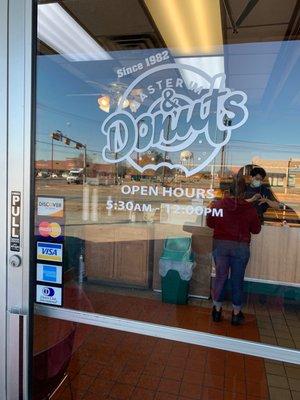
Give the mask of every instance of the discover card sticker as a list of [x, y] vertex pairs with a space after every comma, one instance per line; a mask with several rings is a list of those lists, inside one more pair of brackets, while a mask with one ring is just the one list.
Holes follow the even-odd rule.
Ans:
[[64, 198], [44, 197], [38, 197], [37, 200], [37, 215], [40, 216], [45, 216], [57, 218], [63, 218], [64, 214]]
[[61, 306], [62, 304], [62, 288], [60, 287], [41, 285], [37, 284], [39, 285], [36, 285], [36, 302], [41, 303], [53, 305], [57, 306]]

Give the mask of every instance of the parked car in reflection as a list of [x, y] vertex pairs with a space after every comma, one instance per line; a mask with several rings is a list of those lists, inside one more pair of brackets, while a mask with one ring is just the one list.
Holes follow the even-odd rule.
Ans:
[[83, 169], [77, 169], [75, 170], [71, 170], [68, 175], [67, 178], [67, 183], [70, 184], [72, 183], [77, 184], [82, 184], [83, 182]]
[[39, 171], [37, 175], [37, 177], [42, 178], [48, 178], [50, 175], [48, 171]]
[[67, 179], [67, 178], [69, 175], [69, 173], [68, 172], [64, 172], [61, 174], [62, 178]]

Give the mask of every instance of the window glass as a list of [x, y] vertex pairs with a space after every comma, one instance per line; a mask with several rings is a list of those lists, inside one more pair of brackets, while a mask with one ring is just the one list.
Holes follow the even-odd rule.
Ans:
[[[227, 399], [267, 399], [278, 398], [297, 399], [299, 395], [299, 366], [225, 351], [158, 338], [95, 327], [42, 317], [36, 317], [35, 330], [35, 351], [33, 359], [33, 390], [35, 395], [51, 383], [50, 377], [64, 380], [52, 398], [56, 400], [78, 398], [86, 400], [111, 399], [180, 399]], [[51, 358], [51, 367], [37, 370], [37, 366], [42, 366], [41, 359], [45, 363]]]
[[35, 205], [36, 301], [40, 303], [198, 330], [299, 349], [300, 245], [299, 215], [300, 205], [299, 107], [300, 103], [300, 46], [298, 28], [298, 10], [296, 1], [263, 0], [246, 5], [244, 1], [193, 0], [67, 1], [40, 1], [38, 5], [38, 52], [37, 56], [36, 177]]

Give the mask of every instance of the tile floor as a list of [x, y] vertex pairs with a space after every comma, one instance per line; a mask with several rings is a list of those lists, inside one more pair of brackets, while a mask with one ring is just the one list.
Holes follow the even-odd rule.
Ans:
[[[211, 300], [195, 299], [190, 299], [189, 304], [198, 308], [191, 309], [191, 314], [196, 315], [202, 314], [202, 321], [198, 320], [198, 324], [196, 323], [195, 318], [191, 318], [189, 324], [191, 329], [198, 329], [197, 325], [201, 324], [201, 329], [209, 332], [251, 340], [257, 340], [269, 344], [277, 345], [290, 348], [300, 349], [300, 307], [295, 303], [289, 303], [280, 297], [266, 296], [262, 296], [251, 294], [247, 296], [244, 310], [247, 315], [247, 329], [231, 329], [227, 326], [217, 326], [211, 323], [210, 316]], [[158, 309], [158, 303], [162, 306], [160, 299], [160, 293], [156, 293], [151, 291], [146, 291], [126, 289], [120, 289], [95, 285], [86, 285], [85, 290], [92, 308], [95, 312], [106, 313], [113, 315], [145, 321], [157, 323], [166, 323], [171, 325], [180, 326], [181, 322], [180, 317], [168, 315], [168, 322], [162, 321]], [[231, 306], [230, 301], [224, 304], [225, 318], [230, 319]], [[144, 313], [143, 308], [145, 305], [145, 298], [153, 302], [147, 302], [147, 308], [153, 307], [154, 313]], [[133, 306], [123, 304], [122, 296], [132, 297]], [[117, 295], [121, 295], [119, 300], [109, 300]], [[105, 301], [108, 299], [109, 304]], [[165, 305], [164, 309], [169, 305]], [[139, 300], [136, 301], [137, 296]]]
[[[300, 349], [300, 307], [294, 304], [284, 304], [276, 298], [270, 297], [262, 304], [257, 296], [252, 295], [248, 297], [248, 301], [243, 310], [249, 315], [253, 315], [255, 317], [258, 328], [260, 338], [259, 340], [264, 343], [276, 345], [289, 348]], [[209, 308], [211, 307], [211, 301], [203, 300], [197, 306]], [[229, 302], [223, 307], [227, 310], [230, 310], [231, 306]]]
[[[233, 353], [143, 336], [80, 325], [76, 332], [75, 349], [69, 369], [72, 385], [72, 391], [75, 399], [129, 399], [180, 400], [207, 399], [286, 400], [300, 400], [300, 366], [286, 364]], [[274, 344], [280, 344], [279, 339], [293, 340], [297, 337], [298, 321], [299, 315], [294, 309], [280, 315], [274, 306], [257, 304], [248, 305], [245, 325], [238, 327], [230, 326], [230, 310], [225, 311], [224, 320], [219, 324], [212, 323], [210, 315], [210, 303], [205, 301], [194, 301], [189, 306], [177, 306], [163, 303], [145, 294], [139, 297], [124, 295], [120, 296], [113, 293], [92, 291], [80, 296], [80, 305], [86, 310], [105, 314], [191, 329], [252, 340], [260, 341], [262, 336], [275, 339]], [[64, 334], [70, 327], [68, 322], [57, 320], [57, 328], [53, 329], [53, 321], [39, 317], [35, 329], [35, 347], [36, 351], [46, 348], [52, 340]], [[74, 301], [78, 299], [78, 288], [76, 292], [70, 291], [66, 306], [74, 306]], [[71, 399], [69, 386], [60, 391], [57, 398], [64, 400]]]
[[110, 292], [96, 292], [92, 290], [85, 292], [94, 312], [125, 318], [165, 325], [206, 332], [233, 337], [238, 337], [247, 340], [260, 341], [259, 333], [256, 318], [254, 314], [247, 314], [247, 324], [237, 327], [232, 327], [230, 323], [231, 310], [224, 310], [224, 321], [219, 324], [214, 323], [211, 318], [211, 310], [208, 301], [205, 307], [201, 306], [196, 302], [190, 304], [185, 306], [178, 306], [161, 302], [159, 293], [153, 294], [151, 298], [138, 297], [131, 295], [122, 295], [120, 296]]
[[[176, 342], [133, 334], [111, 331], [93, 327], [87, 338], [74, 355], [69, 366], [72, 391], [75, 399], [94, 400], [98, 399], [133, 400], [137, 399], [150, 400], [232, 400], [265, 400], [270, 398], [267, 377], [264, 360], [253, 357]], [[70, 388], [67, 384], [57, 394], [57, 399], [66, 400], [71, 399]]]

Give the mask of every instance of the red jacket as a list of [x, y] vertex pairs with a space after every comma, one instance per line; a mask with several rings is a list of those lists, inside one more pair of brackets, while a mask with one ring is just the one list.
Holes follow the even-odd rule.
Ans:
[[227, 198], [217, 201], [212, 204], [211, 208], [223, 209], [223, 216], [212, 216], [212, 214], [208, 214], [207, 219], [207, 224], [210, 228], [214, 229], [214, 233], [213, 237], [216, 239], [250, 243], [251, 238], [251, 234], [258, 234], [261, 229], [261, 224], [257, 213], [254, 207], [249, 203], [244, 200], [238, 200], [234, 198]]

